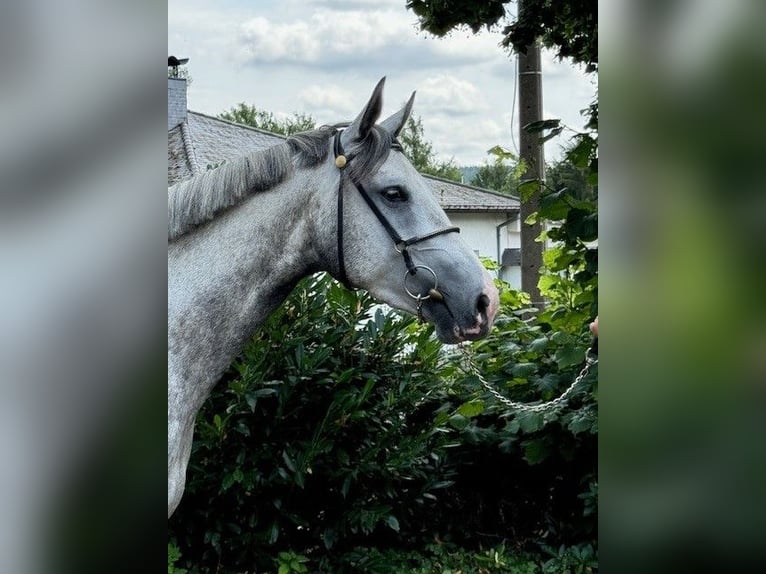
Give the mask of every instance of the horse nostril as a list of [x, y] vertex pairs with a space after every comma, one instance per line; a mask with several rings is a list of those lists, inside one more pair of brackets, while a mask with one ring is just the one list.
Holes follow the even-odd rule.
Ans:
[[487, 295], [482, 293], [477, 300], [477, 309], [480, 314], [485, 315], [490, 304], [490, 300]]

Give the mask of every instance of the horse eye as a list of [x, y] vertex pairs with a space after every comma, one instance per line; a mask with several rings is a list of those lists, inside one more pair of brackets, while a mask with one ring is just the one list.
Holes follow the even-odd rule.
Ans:
[[405, 191], [398, 187], [390, 187], [385, 189], [381, 192], [384, 198], [389, 201], [394, 202], [403, 202], [407, 201], [408, 197]]

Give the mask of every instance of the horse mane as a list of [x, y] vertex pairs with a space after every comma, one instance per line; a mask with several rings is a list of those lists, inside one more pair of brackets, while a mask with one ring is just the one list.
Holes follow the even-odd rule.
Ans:
[[[252, 194], [271, 189], [291, 176], [296, 168], [312, 168], [326, 159], [330, 148], [328, 141], [344, 123], [292, 135], [284, 142], [269, 148], [252, 152], [168, 187], [168, 241], [172, 242], [202, 224], [213, 219], [217, 214], [238, 204]], [[352, 152], [356, 155], [346, 168], [351, 179], [358, 182], [362, 176], [374, 174], [390, 154], [393, 138], [391, 134], [379, 126], [374, 126], [365, 139], [354, 144]]]

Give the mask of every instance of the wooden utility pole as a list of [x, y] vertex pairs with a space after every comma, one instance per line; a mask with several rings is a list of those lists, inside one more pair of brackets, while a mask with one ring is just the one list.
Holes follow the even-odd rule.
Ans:
[[[539, 222], [532, 225], [525, 223], [528, 216], [539, 210], [540, 193], [544, 176], [544, 165], [543, 146], [540, 142], [541, 133], [529, 133], [524, 130], [524, 126], [542, 119], [542, 82], [539, 43], [535, 42], [526, 48], [526, 53], [518, 54], [518, 66], [520, 145], [520, 157], [528, 167], [522, 178], [522, 182], [532, 180], [540, 182], [527, 201], [522, 201], [520, 206], [521, 246], [521, 288], [530, 295], [533, 305], [542, 309], [543, 303], [538, 284], [542, 260], [543, 244], [536, 241], [543, 229]], [[519, 14], [523, 14], [524, 6], [523, 0], [519, 0], [518, 6]]]

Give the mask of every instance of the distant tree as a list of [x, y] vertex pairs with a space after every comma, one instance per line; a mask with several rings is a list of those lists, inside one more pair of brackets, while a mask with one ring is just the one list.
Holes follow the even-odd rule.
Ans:
[[316, 122], [311, 115], [297, 112], [286, 118], [279, 119], [272, 112], [261, 110], [252, 105], [248, 105], [242, 102], [233, 107], [229, 110], [218, 115], [219, 118], [288, 136], [295, 133], [311, 130], [316, 127]]
[[405, 154], [420, 173], [431, 175], [455, 181], [462, 182], [462, 172], [454, 160], [444, 161], [437, 160], [432, 143], [425, 138], [421, 117], [411, 116], [398, 138], [403, 148]]
[[421, 118], [416, 116], [411, 116], [408, 120], [398, 139], [402, 146], [405, 154], [409, 159], [415, 168], [421, 171], [432, 164], [434, 156], [433, 147], [431, 143], [425, 139]]
[[438, 164], [421, 172], [422, 173], [457, 182], [463, 182], [462, 173], [459, 166], [452, 160], [438, 162]]
[[497, 146], [491, 149], [489, 153], [494, 156], [493, 160], [486, 163], [480, 167], [470, 182], [473, 185], [501, 193], [512, 195], [518, 195], [517, 189], [524, 170], [522, 165], [514, 155]]

